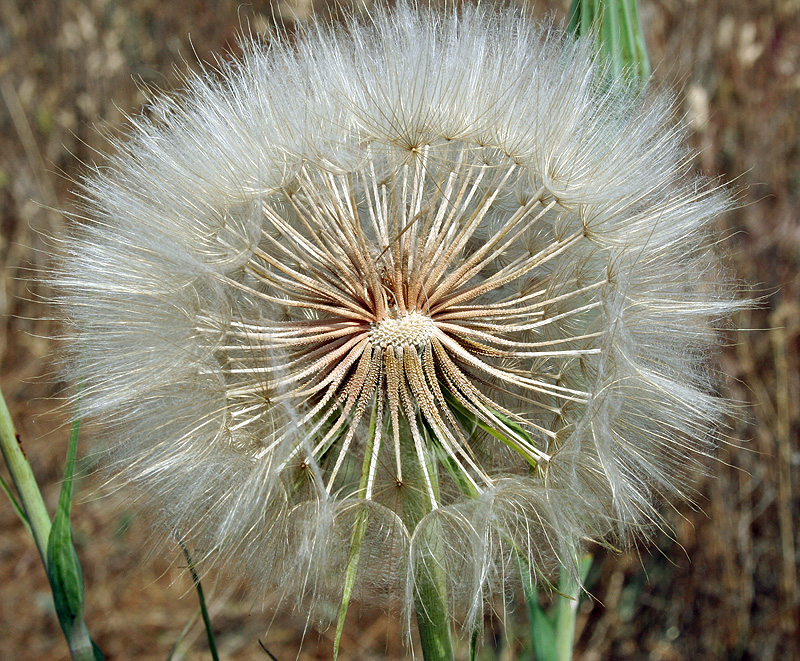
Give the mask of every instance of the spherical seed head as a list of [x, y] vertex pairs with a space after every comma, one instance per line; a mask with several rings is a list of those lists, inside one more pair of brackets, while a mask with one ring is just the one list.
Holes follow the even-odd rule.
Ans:
[[582, 539], [610, 535], [622, 540], [658, 521], [657, 496], [685, 492], [693, 459], [708, 448], [710, 430], [724, 406], [711, 392], [704, 357], [716, 342], [714, 324], [735, 308], [720, 277], [707, 230], [727, 202], [724, 194], [685, 180], [681, 133], [669, 123], [670, 105], [658, 98], [648, 103], [606, 82], [587, 45], [541, 29], [513, 11], [476, 8], [436, 12], [403, 5], [337, 32], [314, 26], [296, 42], [245, 43], [243, 60], [188, 79], [183, 95], [155, 100], [152, 118], [134, 118], [130, 139], [86, 182], [87, 214], [97, 220], [78, 226], [55, 280], [74, 342], [69, 377], [81, 384], [82, 413], [110, 421], [107, 442], [112, 468], [135, 485], [170, 531], [222, 566], [246, 571], [255, 583], [335, 614], [358, 538], [354, 596], [365, 601], [414, 603], [416, 566], [436, 557], [455, 616], [474, 625], [486, 600], [505, 589], [509, 568], [527, 565], [536, 576], [574, 558]]

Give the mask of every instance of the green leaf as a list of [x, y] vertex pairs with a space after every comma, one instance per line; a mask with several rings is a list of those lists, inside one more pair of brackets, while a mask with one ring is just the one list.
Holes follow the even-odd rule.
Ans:
[[47, 572], [52, 592], [57, 615], [68, 644], [72, 658], [79, 661], [94, 661], [104, 659], [103, 654], [91, 638], [83, 618], [84, 598], [83, 577], [77, 554], [74, 547], [72, 526], [70, 521], [74, 471], [80, 422], [76, 419], [73, 423], [70, 436], [63, 484], [56, 513], [50, 532], [47, 547]]
[[557, 661], [556, 629], [554, 618], [548, 615], [540, 605], [538, 591], [532, 580], [529, 564], [522, 554], [517, 554], [517, 558], [520, 569], [524, 594], [530, 621], [532, 645], [536, 661]]
[[522, 555], [517, 556], [530, 621], [532, 644], [536, 661], [569, 661], [572, 657], [574, 638], [575, 620], [581, 594], [581, 586], [587, 575], [592, 562], [592, 555], [587, 553], [577, 559], [580, 580], [576, 580], [572, 573], [562, 566], [558, 588], [548, 583], [548, 588], [555, 596], [555, 603], [548, 614], [541, 606], [539, 600], [539, 593], [531, 577], [530, 566]]
[[[514, 438], [504, 433], [499, 429], [485, 422], [479, 418], [459, 401], [457, 397], [447, 390], [443, 388], [443, 395], [454, 416], [467, 429], [478, 427], [514, 450], [528, 462], [532, 468], [537, 468], [537, 463], [534, 458], [530, 456], [529, 452], [525, 451]], [[492, 410], [491, 414], [501, 424], [497, 426], [504, 426], [533, 447], [537, 446], [531, 435], [519, 424], [498, 411]]]
[[535, 607], [531, 609], [529, 603], [529, 611], [531, 619], [532, 643], [536, 661], [558, 661], [557, 631], [554, 622], [550, 619], [536, 600]]
[[7, 467], [20, 500], [15, 499], [8, 484], [2, 481], [2, 488], [9, 497], [13, 506], [32, 535], [45, 566], [47, 561], [47, 542], [51, 526], [51, 521], [34, 474], [22, 448], [20, 439], [16, 432], [11, 416], [4, 398], [0, 391], [0, 452]]

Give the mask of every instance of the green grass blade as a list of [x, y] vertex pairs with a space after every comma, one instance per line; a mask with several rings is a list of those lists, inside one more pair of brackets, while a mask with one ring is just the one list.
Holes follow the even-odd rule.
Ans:
[[73, 423], [69, 441], [64, 478], [56, 514], [50, 532], [47, 547], [47, 572], [50, 583], [57, 615], [74, 660], [91, 661], [104, 658], [102, 653], [91, 638], [83, 618], [84, 598], [83, 575], [74, 545], [71, 521], [71, 507], [73, 491], [73, 481], [80, 422], [76, 419]]
[[8, 485], [0, 475], [0, 487], [7, 496], [12, 505], [12, 506], [29, 533], [33, 534], [27, 516]]
[[[359, 510], [353, 530], [341, 603], [337, 617], [337, 623], [333, 647], [333, 661], [337, 660], [340, 643], [345, 621], [357, 575], [363, 539], [368, 521], [368, 513], [363, 510]], [[378, 405], [377, 398], [374, 399], [372, 409], [367, 446], [365, 450], [358, 492], [360, 498], [365, 496], [373, 447], [376, 436], [377, 425], [382, 424], [382, 420], [378, 420]]]
[[539, 601], [539, 593], [532, 579], [530, 568], [526, 559], [522, 555], [517, 554], [524, 595], [528, 612], [531, 634], [531, 642], [536, 661], [557, 661], [556, 631], [554, 619], [545, 612]]
[[539, 604], [537, 600], [533, 608], [530, 607], [531, 602], [529, 600], [529, 613], [531, 621], [532, 644], [536, 661], [558, 661], [558, 649], [556, 631], [554, 624]]
[[480, 627], [476, 625], [472, 633], [470, 643], [470, 661], [477, 661], [477, 652], [479, 644], [480, 634]]
[[199, 576], [196, 571], [195, 567], [187, 548], [180, 540], [179, 543], [186, 559], [188, 568], [191, 574], [194, 585], [198, 594], [199, 603], [207, 637], [209, 648], [213, 661], [219, 661], [219, 657], [210, 617], [205, 600], [204, 593]]
[[555, 598], [555, 603], [548, 613], [541, 605], [539, 599], [539, 592], [532, 579], [531, 568], [526, 560], [521, 554], [517, 554], [524, 595], [529, 616], [532, 645], [536, 661], [570, 661], [572, 657], [575, 623], [582, 587], [592, 562], [592, 555], [587, 553], [578, 558], [577, 565], [579, 580], [575, 578], [573, 573], [562, 566], [558, 586], [547, 583], [547, 589]]
[[345, 577], [345, 583], [340, 607], [337, 618], [337, 623], [333, 647], [333, 661], [338, 658], [339, 647], [346, 617], [357, 575], [363, 539], [368, 520], [368, 515], [366, 511], [362, 510], [358, 512], [356, 522], [354, 527], [347, 567]]
[[181, 646], [187, 635], [194, 625], [197, 619], [201, 614], [201, 609], [199, 606], [198, 608], [184, 626], [184, 627], [178, 635], [165, 661], [172, 661], [181, 648]]

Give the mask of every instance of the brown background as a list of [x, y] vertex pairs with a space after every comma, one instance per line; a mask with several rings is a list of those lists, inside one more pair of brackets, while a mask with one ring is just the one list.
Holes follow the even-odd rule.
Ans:
[[[699, 510], [682, 505], [667, 512], [676, 540], [660, 536], [652, 545], [618, 556], [599, 552], [589, 584], [595, 599], [584, 601], [579, 614], [576, 659], [799, 659], [797, 566], [800, 547], [800, 466], [798, 392], [800, 198], [800, 0], [641, 0], [641, 13], [658, 84], [675, 90], [691, 124], [697, 169], [734, 183], [741, 205], [719, 221], [735, 275], [764, 301], [759, 309], [739, 315], [721, 360], [726, 395], [743, 403], [741, 420], [731, 422], [731, 444], [721, 448], [700, 488]], [[235, 35], [245, 20], [257, 29], [269, 29], [274, 15], [308, 15], [309, 5], [228, 0], [4, 0], [0, 4], [0, 261], [0, 382], [50, 508], [56, 503], [66, 444], [65, 413], [58, 398], [63, 389], [50, 366], [57, 329], [41, 299], [48, 294], [34, 279], [66, 222], [57, 209], [74, 209], [73, 182], [105, 143], [99, 131], [120, 131], [124, 112], [134, 112], [145, 101], [136, 81], [169, 89], [177, 79], [174, 67], [185, 69], [217, 52], [235, 52]], [[148, 527], [128, 510], [124, 493], [104, 500], [91, 497], [98, 484], [86, 463], [73, 516], [77, 546], [84, 567], [87, 596], [86, 619], [95, 638], [111, 659], [165, 659], [186, 626], [189, 630], [173, 658], [209, 659], [193, 593], [176, 549], [148, 555]], [[47, 584], [34, 545], [5, 501], [0, 500], [0, 659], [65, 659], [66, 647], [58, 629]], [[265, 611], [228, 586], [207, 582], [222, 658], [268, 659], [256, 642], [261, 638], [278, 660], [330, 658], [331, 632], [304, 634], [303, 614]], [[382, 614], [353, 610], [343, 639], [341, 659], [405, 659], [396, 621]], [[524, 607], [510, 613], [505, 637], [490, 619], [482, 659], [523, 659]], [[563, 21], [567, 2], [537, 2], [536, 13], [554, 10]]]

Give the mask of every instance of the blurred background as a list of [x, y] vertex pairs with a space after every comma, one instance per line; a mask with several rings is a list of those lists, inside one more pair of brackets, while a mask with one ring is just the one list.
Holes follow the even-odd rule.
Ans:
[[[800, 0], [639, 0], [656, 85], [675, 91], [690, 126], [698, 171], [733, 183], [739, 207], [718, 221], [732, 275], [764, 302], [756, 309], [739, 315], [720, 358], [723, 393], [740, 403], [740, 415], [726, 431], [730, 439], [708, 463], [711, 477], [701, 478], [696, 505], [664, 510], [674, 532], [621, 556], [598, 550], [588, 586], [593, 598], [583, 601], [578, 615], [576, 660], [800, 659], [798, 564], [800, 548], [800, 377], [798, 373], [800, 319]], [[124, 113], [135, 113], [145, 101], [141, 84], [169, 89], [178, 84], [179, 73], [216, 54], [235, 56], [240, 25], [268, 33], [278, 20], [289, 27], [327, 9], [324, 0], [255, 1], [212, 0], [2, 0], [0, 12], [0, 383], [51, 512], [55, 510], [66, 451], [68, 414], [59, 398], [64, 388], [53, 372], [55, 323], [35, 274], [45, 267], [55, 238], [65, 233], [66, 220], [59, 210], [75, 210], [74, 183], [105, 147], [103, 135], [124, 130]], [[204, 659], [209, 657], [195, 596], [178, 547], [151, 552], [148, 527], [128, 507], [124, 492], [106, 499], [92, 496], [100, 484], [85, 461], [73, 513], [76, 543], [84, 570], [87, 596], [86, 619], [96, 642], [113, 659]], [[36, 548], [4, 497], [0, 500], [0, 659], [68, 659]], [[272, 610], [209, 578], [205, 582], [221, 655], [225, 659], [269, 659], [258, 640], [279, 660], [330, 658], [333, 633], [306, 631], [304, 614]], [[410, 659], [395, 617], [352, 608], [342, 643], [341, 660]], [[525, 659], [526, 619], [524, 605], [510, 605], [506, 630], [489, 617], [481, 659]], [[566, 22], [568, 0], [538, 1], [530, 11]]]

